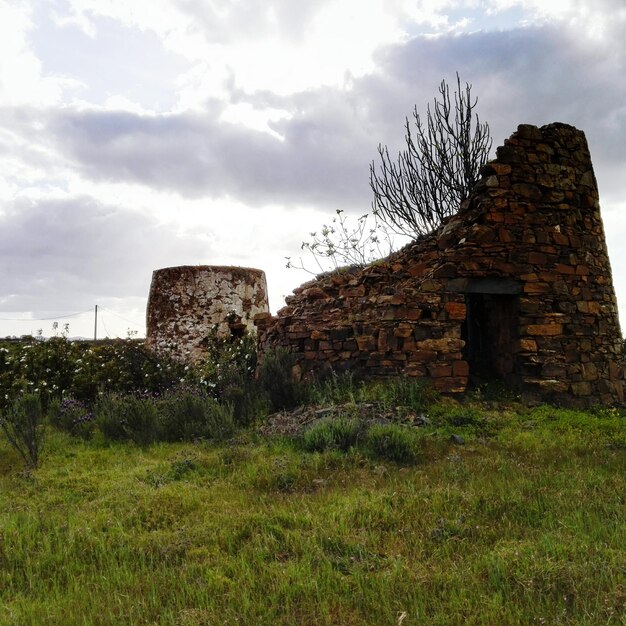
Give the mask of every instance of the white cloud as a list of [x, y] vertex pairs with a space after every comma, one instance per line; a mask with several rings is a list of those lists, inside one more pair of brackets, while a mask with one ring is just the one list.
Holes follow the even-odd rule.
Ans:
[[69, 0], [69, 18], [57, 18], [57, 23], [76, 25], [92, 36], [96, 36], [98, 28], [97, 18], [107, 17], [118, 21], [128, 27], [155, 32], [170, 52], [183, 56], [189, 61], [189, 67], [178, 79], [181, 94], [179, 108], [197, 108], [207, 97], [224, 96], [223, 83], [232, 76], [238, 86], [246, 90], [271, 89], [276, 93], [287, 94], [324, 84], [341, 85], [347, 73], [358, 76], [373, 69], [372, 55], [377, 47], [398, 38], [402, 33], [396, 15], [388, 10], [383, 0], [369, 2], [366, 11], [359, 0], [322, 0], [295, 5], [290, 1], [247, 1], [205, 3], [192, 0], [161, 0], [156, 2], [113, 0], [104, 3], [99, 0]]
[[41, 63], [30, 47], [28, 39], [35, 25], [32, 19], [32, 9], [26, 0], [9, 2], [0, 2], [0, 102], [5, 105], [30, 104], [45, 105], [60, 102], [64, 89], [75, 86], [75, 82], [64, 76], [42, 76]]
[[535, 21], [547, 23], [558, 21], [562, 22], [591, 38], [596, 44], [601, 42], [617, 25], [626, 21], [626, 8], [621, 0], [598, 0], [591, 2], [584, 0], [551, 0], [547, 2], [543, 0], [489, 0], [494, 10], [501, 11], [516, 7], [524, 9]]

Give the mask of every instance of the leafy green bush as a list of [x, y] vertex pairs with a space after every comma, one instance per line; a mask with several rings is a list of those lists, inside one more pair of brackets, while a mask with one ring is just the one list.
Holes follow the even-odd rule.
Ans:
[[41, 394], [41, 399], [45, 406], [47, 402], [47, 396], [60, 397], [61, 393], [71, 385], [73, 365], [77, 355], [76, 346], [63, 337], [55, 337], [45, 341], [31, 337], [23, 341], [4, 341], [0, 343], [0, 406], [7, 406], [25, 390], [29, 393]]
[[103, 392], [126, 393], [160, 393], [183, 380], [188, 373], [184, 365], [162, 357], [158, 357], [139, 340], [127, 339], [117, 339], [99, 343], [79, 343], [80, 357], [76, 359], [71, 386], [67, 390], [77, 399], [91, 403]]
[[253, 380], [257, 362], [256, 335], [247, 332], [241, 337], [220, 337], [217, 333], [217, 325], [213, 325], [205, 339], [207, 354], [204, 362], [198, 369], [199, 381], [214, 397], [219, 398], [231, 387], [241, 385], [242, 381]]
[[221, 440], [229, 437], [233, 434], [235, 426], [232, 407], [227, 403], [219, 402], [211, 398], [207, 398], [205, 408], [205, 418], [206, 422], [205, 429], [207, 439]]
[[307, 398], [307, 386], [294, 380], [293, 369], [296, 363], [294, 355], [283, 348], [276, 348], [265, 353], [258, 369], [259, 385], [266, 392], [273, 410], [290, 409], [303, 403]]
[[195, 376], [199, 385], [221, 403], [231, 407], [234, 420], [239, 426], [247, 426], [260, 416], [266, 414], [268, 410], [269, 400], [255, 379], [257, 360], [256, 335], [246, 332], [242, 337], [220, 337], [217, 333], [217, 325], [210, 329], [206, 339], [207, 356], [203, 364], [196, 369]]
[[206, 435], [206, 397], [202, 397], [191, 389], [182, 387], [168, 391], [158, 402], [158, 439], [168, 441], [177, 441], [192, 440]]
[[45, 435], [45, 412], [42, 405], [42, 400], [39, 394], [29, 393], [24, 393], [15, 400], [10, 407], [5, 408], [0, 415], [0, 427], [11, 446], [20, 454], [27, 467], [36, 468], [39, 462]]
[[192, 374], [185, 366], [156, 356], [140, 341], [131, 339], [96, 342], [75, 342], [62, 336], [44, 340], [31, 337], [18, 341], [8, 340], [0, 341], [0, 407], [9, 405], [23, 390], [41, 394], [45, 409], [49, 399], [71, 397], [88, 404], [93, 404], [101, 393], [112, 392], [122, 393], [139, 392], [161, 392]]
[[310, 452], [319, 452], [330, 449], [337, 449], [346, 452], [356, 446], [362, 433], [362, 426], [357, 420], [341, 419], [325, 419], [320, 421], [305, 432], [302, 437], [302, 445], [304, 449]]
[[394, 462], [400, 464], [413, 464], [419, 459], [419, 444], [421, 439], [415, 431], [408, 428], [393, 424], [375, 424], [368, 429], [365, 439], [365, 446], [370, 455], [376, 458]]

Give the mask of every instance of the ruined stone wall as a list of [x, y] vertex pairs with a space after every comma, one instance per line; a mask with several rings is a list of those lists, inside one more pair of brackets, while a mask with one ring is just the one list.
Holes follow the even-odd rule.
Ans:
[[147, 345], [158, 353], [186, 362], [195, 363], [201, 361], [206, 355], [207, 337], [215, 324], [219, 336], [239, 335], [245, 330], [254, 330], [253, 317], [268, 312], [266, 279], [263, 271], [249, 268], [213, 266], [181, 266], [161, 269], [153, 272], [147, 309]]
[[582, 406], [598, 403], [624, 402], [621, 334], [599, 206], [597, 186], [584, 133], [566, 124], [552, 124], [539, 128], [523, 124], [497, 151], [497, 158], [484, 168], [481, 181], [457, 214], [431, 236], [363, 269], [341, 271], [321, 276], [295, 290], [277, 316], [262, 315], [257, 319], [261, 351], [280, 344], [295, 353], [302, 376], [321, 369], [354, 370], [370, 375], [409, 375], [429, 378], [442, 392], [463, 392], [471, 380], [488, 371], [528, 394]]

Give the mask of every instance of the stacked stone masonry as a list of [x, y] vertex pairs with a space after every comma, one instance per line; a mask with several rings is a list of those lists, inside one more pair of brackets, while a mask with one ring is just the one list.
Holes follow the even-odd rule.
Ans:
[[260, 353], [279, 345], [293, 352], [297, 358], [296, 375], [306, 377], [321, 370], [352, 371], [371, 376], [403, 375], [431, 379], [436, 389], [446, 393], [463, 393], [471, 383], [498, 377], [527, 396], [578, 406], [624, 403], [624, 378], [621, 335], [592, 162], [584, 134], [571, 126], [555, 123], [540, 128], [524, 124], [498, 149], [496, 159], [485, 166], [481, 180], [455, 216], [449, 219], [436, 233], [364, 268], [343, 270], [323, 275], [297, 288], [274, 318], [267, 313], [256, 316]]
[[268, 311], [267, 291], [265, 274], [261, 270], [237, 267], [207, 266], [182, 266], [161, 269], [153, 272], [147, 310], [147, 331], [146, 344], [158, 354], [171, 357], [183, 362], [197, 363], [206, 358], [208, 339], [215, 330], [218, 337], [239, 336], [246, 330], [254, 330], [253, 318]]

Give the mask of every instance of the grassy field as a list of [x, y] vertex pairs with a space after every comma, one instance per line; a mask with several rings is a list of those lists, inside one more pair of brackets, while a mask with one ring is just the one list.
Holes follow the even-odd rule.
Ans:
[[[428, 410], [431, 425], [420, 428], [418, 461], [404, 466], [374, 458], [362, 450], [306, 452], [293, 441], [262, 439], [249, 430], [224, 443], [156, 444], [142, 449], [130, 443], [84, 442], [60, 432], [50, 432], [40, 468], [27, 474], [8, 444], [0, 442], [0, 626], [139, 625], [405, 625], [626, 624], [626, 419], [613, 410], [593, 414], [542, 407], [525, 409], [485, 403], [478, 405], [439, 404]], [[462, 436], [463, 444], [451, 441], [452, 434]]]

